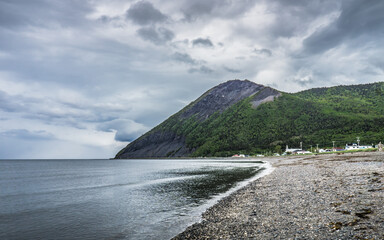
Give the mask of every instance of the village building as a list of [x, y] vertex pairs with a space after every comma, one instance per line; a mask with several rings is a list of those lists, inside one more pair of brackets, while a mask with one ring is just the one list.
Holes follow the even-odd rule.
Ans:
[[303, 149], [299, 148], [289, 148], [287, 144], [286, 147], [285, 153], [293, 153], [297, 151], [301, 151]]
[[354, 143], [352, 144], [346, 144], [345, 150], [354, 150], [363, 149], [374, 148], [370, 145], [361, 145]]
[[293, 154], [311, 154], [312, 152], [304, 150], [296, 150], [298, 151], [294, 151]]

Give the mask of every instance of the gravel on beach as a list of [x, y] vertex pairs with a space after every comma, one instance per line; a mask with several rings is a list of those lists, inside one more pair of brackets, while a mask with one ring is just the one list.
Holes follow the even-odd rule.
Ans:
[[189, 227], [172, 239], [384, 239], [384, 153], [380, 152], [372, 153], [359, 153], [295, 156], [264, 159], [272, 164], [275, 169], [272, 173], [255, 181], [220, 201], [203, 213], [202, 221]]

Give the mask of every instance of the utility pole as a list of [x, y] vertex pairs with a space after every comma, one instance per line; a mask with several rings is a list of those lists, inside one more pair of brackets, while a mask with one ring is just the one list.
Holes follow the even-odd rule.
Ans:
[[333, 151], [335, 151], [335, 141], [331, 141], [333, 142]]
[[302, 142], [300, 142], [300, 148], [302, 151]]
[[319, 144], [315, 144], [317, 145], [317, 154], [319, 151], [319, 146], [318, 148]]
[[357, 142], [359, 147], [360, 145], [359, 146], [360, 141], [360, 137], [357, 137]]

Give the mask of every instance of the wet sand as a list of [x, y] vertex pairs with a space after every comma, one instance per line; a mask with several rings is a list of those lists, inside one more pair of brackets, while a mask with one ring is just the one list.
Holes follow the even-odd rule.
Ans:
[[223, 199], [203, 213], [202, 221], [191, 226], [173, 239], [384, 239], [384, 152], [370, 153], [337, 154], [310, 156], [297, 156], [262, 159], [270, 162], [276, 168], [272, 173], [251, 183], [238, 191]]

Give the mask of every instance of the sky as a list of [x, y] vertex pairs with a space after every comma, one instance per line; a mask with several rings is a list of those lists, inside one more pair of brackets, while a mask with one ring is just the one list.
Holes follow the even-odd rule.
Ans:
[[175, 113], [209, 89], [223, 82], [234, 79], [246, 79], [287, 92], [296, 92], [310, 88], [378, 82], [384, 80], [384, 0], [348, 0], [344, 1], [324, 0], [175, 0], [0, 0], [0, 159], [79, 158], [111, 158], [123, 147]]

